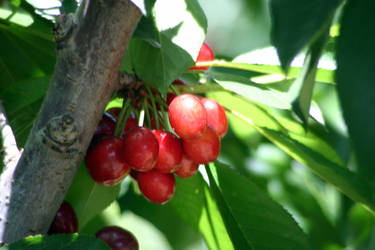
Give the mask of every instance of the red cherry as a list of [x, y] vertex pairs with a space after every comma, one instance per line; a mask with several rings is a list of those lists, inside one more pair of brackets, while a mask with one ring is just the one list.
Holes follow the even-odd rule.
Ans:
[[126, 132], [133, 128], [137, 127], [138, 125], [138, 121], [133, 113], [131, 113], [131, 114], [127, 120], [126, 123], [123, 134], [124, 136]]
[[160, 130], [152, 130], [153, 133], [157, 139], [159, 144], [159, 150], [158, 159], [155, 166], [155, 169], [163, 173], [170, 173], [174, 171], [174, 170], [178, 168], [182, 158], [182, 148], [180, 140], [174, 135], [168, 132]]
[[77, 232], [78, 228], [78, 221], [75, 213], [73, 209], [69, 203], [65, 201], [64, 201], [57, 212], [55, 217], [49, 229], [48, 234], [72, 234]]
[[195, 162], [201, 164], [206, 164], [216, 160], [220, 153], [220, 139], [215, 130], [211, 126], [207, 126], [206, 130], [201, 134], [200, 134], [195, 137], [182, 140], [183, 145], [183, 149], [186, 155], [190, 158]]
[[116, 125], [116, 121], [114, 117], [108, 113], [106, 112], [104, 112], [102, 118], [99, 122], [96, 128], [94, 135], [96, 137], [109, 136], [113, 136], [113, 134], [115, 130]]
[[207, 116], [206, 111], [203, 105], [200, 101], [198, 97], [190, 94], [184, 94], [178, 96], [173, 100], [169, 106], [169, 119], [172, 127], [177, 134], [182, 138], [186, 138], [193, 137], [204, 131], [206, 127], [207, 123]]
[[175, 172], [176, 175], [182, 178], [188, 178], [194, 175], [195, 175], [198, 170], [199, 164], [196, 163], [187, 156], [184, 153], [182, 159], [180, 166]]
[[168, 201], [173, 197], [175, 189], [175, 180], [173, 174], [165, 174], [160, 172], [156, 170], [150, 170], [152, 171], [138, 173], [138, 177], [137, 179], [140, 190], [145, 197], [152, 202], [162, 204]]
[[92, 148], [88, 152], [86, 156], [86, 166], [92, 178], [97, 182], [105, 186], [110, 186], [118, 184], [121, 180], [125, 178], [130, 171], [130, 166], [126, 162], [122, 155], [123, 140], [116, 137], [105, 139], [99, 142]]
[[158, 142], [151, 130], [145, 127], [136, 127], [131, 129], [124, 135], [124, 139], [123, 152], [126, 162], [133, 168], [139, 171], [147, 171], [151, 169], [155, 166], [157, 159], [159, 148]]
[[218, 134], [220, 138], [223, 138], [226, 133], [228, 129], [228, 121], [225, 112], [224, 108], [217, 102], [215, 100], [207, 98], [203, 98], [202, 100], [201, 98], [201, 102], [204, 106], [207, 112], [207, 124], [213, 127]]
[[[214, 55], [212, 50], [207, 43], [204, 42], [201, 47], [197, 58], [196, 60], [196, 64], [198, 62], [212, 61], [214, 59]], [[207, 70], [210, 68], [207, 66], [202, 66], [200, 67], [194, 66], [189, 68], [192, 70]]]
[[108, 246], [114, 250], [138, 250], [139, 248], [138, 242], [134, 235], [132, 234], [128, 231], [116, 226], [108, 226], [101, 229], [96, 233], [96, 237], [104, 241]]
[[170, 105], [170, 104], [177, 95], [172, 93], [168, 93], [167, 95], [166, 104], [169, 105]]

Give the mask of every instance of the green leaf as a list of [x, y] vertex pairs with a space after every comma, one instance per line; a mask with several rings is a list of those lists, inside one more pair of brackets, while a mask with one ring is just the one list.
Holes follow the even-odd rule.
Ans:
[[[275, 82], [286, 79], [293, 79], [297, 78], [301, 71], [303, 67], [291, 66], [287, 76], [284, 76], [282, 70], [278, 64], [274, 65], [269, 62], [269, 64], [259, 63], [247, 63], [246, 54], [239, 57], [232, 62], [230, 62], [223, 60], [215, 60], [209, 64], [214, 66], [205, 74], [214, 75], [220, 73], [217, 71], [223, 71], [223, 69], [227, 69], [227, 73], [229, 73], [235, 77], [239, 75], [247, 77], [252, 80], [263, 75], [260, 74], [267, 74], [267, 76], [274, 76], [279, 78]], [[331, 69], [323, 68], [317, 68], [316, 77], [316, 82], [329, 83], [335, 83], [334, 75], [335, 71]], [[200, 65], [208, 64], [209, 63], [201, 63]]]
[[233, 114], [247, 123], [292, 157], [306, 166], [313, 172], [326, 181], [336, 186], [342, 192], [352, 199], [365, 205], [375, 212], [375, 200], [370, 190], [372, 190], [368, 182], [357, 174], [345, 168], [341, 160], [335, 151], [322, 135], [318, 135], [311, 131], [306, 132], [300, 124], [293, 120], [277, 114], [266, 108], [257, 106], [242, 99], [226, 93], [215, 93], [210, 95], [215, 98]]
[[9, 122], [13, 129], [19, 147], [23, 147], [24, 143], [25, 143], [35, 118], [37, 115], [43, 99], [49, 85], [49, 77], [41, 77], [37, 78], [33, 78], [24, 81], [20, 81], [10, 85], [2, 91], [0, 91], [0, 98], [3, 102]]
[[74, 13], [76, 11], [77, 7], [78, 7], [77, 2], [76, 0], [62, 0], [62, 5], [60, 9], [61, 13]]
[[222, 214], [236, 249], [255, 249], [259, 250], [278, 249], [282, 250], [286, 249], [293, 250], [297, 250], [310, 249], [306, 236], [293, 219], [281, 206], [273, 201], [254, 184], [247, 178], [225, 165], [216, 162], [211, 164], [207, 169], [210, 182], [210, 186], [214, 193], [219, 205], [219, 208]]
[[375, 22], [375, 17], [371, 11], [375, 6], [375, 1], [349, 1], [344, 12], [341, 27], [341, 34], [338, 39], [337, 52], [337, 89], [344, 116], [359, 166], [358, 167], [361, 174], [375, 184], [375, 173], [374, 169], [375, 161], [374, 155], [375, 127], [375, 111], [373, 107], [375, 106], [375, 87], [374, 82], [375, 78], [373, 72], [374, 65], [375, 49], [373, 45], [375, 41], [375, 34], [369, 31], [371, 24]]
[[[193, 64], [205, 37], [207, 22], [204, 14], [197, 1], [189, 1], [177, 0], [175, 1], [157, 1], [153, 7], [152, 16], [148, 16], [147, 24], [154, 23], [154, 28], [148, 25], [139, 30], [141, 39], [136, 37], [131, 41], [128, 51], [132, 66], [138, 77], [146, 83], [158, 89], [165, 96], [168, 87], [179, 75]], [[169, 11], [173, 8], [173, 14]], [[145, 28], [149, 29], [146, 32]], [[150, 37], [152, 42], [150, 44]]]
[[22, 239], [11, 244], [4, 245], [0, 250], [48, 250], [52, 249], [57, 250], [66, 250], [64, 249], [75, 250], [89, 249], [92, 250], [110, 250], [111, 248], [103, 241], [98, 239], [93, 236], [80, 235], [76, 234], [58, 234], [49, 236], [44, 235], [30, 236], [24, 239]]
[[213, 250], [215, 249], [219, 250], [222, 249], [229, 250], [234, 248], [230, 239], [222, 218], [215, 201], [207, 185], [200, 174], [198, 174], [193, 177], [186, 179], [176, 178], [176, 192], [173, 198], [169, 203], [184, 220], [203, 235], [208, 247]]
[[293, 103], [292, 101], [293, 110], [302, 121], [306, 130], [308, 126], [308, 122], [310, 106], [312, 99], [318, 63], [324, 47], [328, 38], [328, 28], [327, 31], [322, 34], [310, 47], [306, 55], [303, 69], [302, 70], [294, 83], [291, 91], [295, 93], [292, 93]]
[[0, 51], [0, 91], [7, 87], [13, 83], [31, 78], [40, 77], [52, 74], [55, 61], [55, 48], [51, 33], [51, 27], [34, 19], [34, 23], [30, 26], [24, 27], [11, 23], [6, 24], [0, 23], [0, 46], [7, 49]]
[[292, 60], [304, 47], [316, 39], [321, 33], [325, 31], [336, 9], [341, 2], [340, 0], [333, 0], [329, 1], [323, 0], [317, 0], [313, 1], [307, 0], [272, 0], [271, 3], [272, 28], [271, 33], [271, 39], [273, 44], [277, 49], [281, 64], [284, 70], [287, 71]]
[[79, 223], [79, 229], [82, 229], [89, 220], [102, 211], [116, 199], [119, 193], [120, 189], [120, 185], [117, 185], [109, 187], [103, 186], [95, 182], [89, 174], [84, 164], [81, 164], [74, 179], [72, 184], [69, 189], [67, 195], [65, 199], [72, 205], [76, 213]]
[[261, 84], [256, 84], [250, 80], [250, 77], [257, 75], [252, 72], [229, 68], [217, 68], [213, 67], [208, 73], [216, 80], [216, 82], [220, 85], [225, 89], [247, 98], [250, 100], [264, 104], [281, 109], [287, 109], [291, 108], [288, 95], [284, 93], [278, 91]]
[[50, 77], [40, 77], [38, 78], [34, 78], [14, 83], [7, 88], [0, 92], [0, 99], [2, 100], [7, 112], [8, 113], [12, 113], [17, 112], [29, 105], [43, 98], [49, 86]]

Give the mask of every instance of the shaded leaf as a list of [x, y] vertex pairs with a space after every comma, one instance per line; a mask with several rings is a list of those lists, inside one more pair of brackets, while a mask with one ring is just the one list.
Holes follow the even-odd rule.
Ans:
[[80, 235], [76, 234], [59, 234], [48, 236], [44, 235], [30, 236], [24, 239], [22, 239], [11, 244], [8, 244], [0, 248], [0, 250], [48, 250], [52, 249], [57, 250], [63, 250], [67, 249], [72, 250], [80, 250], [84, 249], [97, 250], [110, 250], [110, 247], [106, 245], [104, 241], [98, 239], [93, 236]]
[[297, 78], [294, 83], [291, 91], [293, 92], [291, 98], [293, 98], [292, 107], [293, 105], [293, 110], [302, 121], [304, 125], [305, 129], [307, 129], [311, 101], [312, 101], [313, 92], [318, 62], [328, 37], [328, 30], [322, 34], [310, 47], [306, 55], [304, 65], [301, 72]]
[[241, 175], [227, 166], [217, 162], [211, 164], [207, 169], [210, 181], [210, 185], [218, 201], [219, 208], [223, 215], [223, 217], [236, 249], [278, 249], [282, 250], [286, 249], [293, 250], [297, 250], [310, 249], [306, 236], [293, 219], [281, 206], [273, 201], [254, 184], [247, 178]]
[[374, 49], [375, 38], [375, 34], [368, 30], [372, 28], [371, 24], [375, 22], [375, 17], [372, 11], [375, 7], [375, 1], [349, 1], [346, 7], [343, 15], [341, 33], [338, 39], [337, 52], [337, 89], [344, 116], [348, 129], [352, 143], [359, 165], [359, 171], [375, 185], [375, 173], [374, 169], [375, 161], [374, 155], [375, 127], [375, 111], [373, 107], [375, 106], [375, 79], [373, 71], [374, 67], [375, 47]]
[[84, 164], [82, 164], [78, 170], [73, 182], [68, 191], [67, 195], [65, 199], [72, 205], [76, 213], [79, 223], [79, 229], [83, 228], [87, 222], [91, 219], [96, 215], [102, 211], [114, 201], [117, 197], [120, 190], [120, 185], [117, 185], [109, 187], [103, 186], [95, 182], [89, 174]]
[[277, 49], [281, 64], [284, 70], [287, 71], [290, 63], [295, 56], [307, 45], [319, 36], [326, 28], [326, 26], [330, 24], [330, 21], [336, 9], [341, 2], [340, 0], [333, 0], [329, 1], [323, 0], [317, 0], [313, 1], [305, 0], [272, 0], [271, 3], [272, 28], [271, 33], [271, 39], [273, 44]]

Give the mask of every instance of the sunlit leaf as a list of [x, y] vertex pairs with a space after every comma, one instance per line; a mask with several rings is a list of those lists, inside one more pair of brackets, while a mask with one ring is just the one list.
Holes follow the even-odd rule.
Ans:
[[179, 75], [193, 64], [204, 39], [206, 30], [207, 22], [204, 14], [197, 1], [170, 0], [168, 1], [157, 1], [153, 7], [152, 16], [143, 17], [149, 19], [143, 21], [144, 23], [153, 24], [155, 29], [154, 33], [150, 35], [150, 31], [142, 32], [141, 27], [138, 32], [138, 36], [131, 41], [128, 52], [128, 60], [131, 60], [131, 65], [138, 77], [146, 83], [158, 89], [162, 94], [166, 94], [167, 88]]
[[182, 218], [196, 230], [202, 234], [207, 244], [210, 249], [234, 249], [232, 242], [225, 227], [223, 220], [215, 201], [207, 185], [200, 174], [187, 179], [177, 179], [176, 192], [173, 198], [170, 202], [170, 204]]
[[342, 192], [354, 200], [362, 203], [375, 211], [375, 201], [370, 191], [371, 189], [368, 183], [357, 174], [347, 169], [335, 151], [324, 138], [310, 131], [306, 133], [303, 127], [295, 121], [271, 112], [271, 110], [257, 106], [227, 93], [216, 93], [211, 95], [219, 100], [222, 105], [231, 110], [234, 115], [245, 121], [251, 126], [292, 157], [308, 167], [316, 174], [326, 181], [336, 186]]

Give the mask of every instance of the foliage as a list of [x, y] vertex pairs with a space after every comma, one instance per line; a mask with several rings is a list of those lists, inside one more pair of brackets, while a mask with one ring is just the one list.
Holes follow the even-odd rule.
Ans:
[[[375, 18], [371, 11], [375, 7], [375, 3], [367, 0], [351, 1], [254, 0], [230, 2], [234, 9], [224, 9], [225, 15], [214, 15], [224, 0], [210, 5], [204, 1], [173, 0], [167, 1], [132, 1], [142, 8], [144, 14], [131, 42], [120, 70], [136, 74], [145, 84], [156, 88], [165, 96], [172, 81], [180, 76], [190, 85], [177, 87], [179, 91], [191, 92], [217, 99], [226, 109], [231, 129], [222, 141], [222, 152], [218, 161], [200, 169], [200, 173], [189, 179], [177, 179], [177, 192], [170, 202], [162, 206], [149, 203], [142, 198], [135, 183], [128, 178], [116, 187], [102, 187], [91, 180], [85, 168], [81, 166], [66, 197], [77, 212], [81, 235], [63, 236], [36, 236], [22, 240], [0, 249], [30, 249], [70, 244], [92, 249], [107, 249], [100, 243], [83, 234], [92, 234], [102, 226], [116, 223], [131, 230], [140, 241], [141, 248], [153, 244], [163, 249], [374, 249], [373, 215], [375, 211], [373, 142], [375, 138], [373, 75], [374, 35], [371, 28]], [[0, 94], [19, 146], [24, 145], [53, 73], [55, 52], [51, 29], [53, 22], [45, 18], [46, 12], [38, 8], [43, 17], [35, 12], [37, 8], [24, 1], [4, 1], [9, 4], [0, 7], [0, 44], [2, 49], [0, 53]], [[201, 64], [212, 66], [207, 72], [189, 71], [204, 39], [215, 49], [217, 61]], [[60, 11], [72, 13], [77, 6], [75, 1], [64, 1]], [[224, 46], [215, 36], [242, 37]], [[233, 55], [231, 48], [245, 41], [247, 48], [240, 53]], [[224, 28], [216, 23], [238, 15], [243, 19], [234, 19]], [[119, 100], [113, 100], [108, 106], [116, 106]], [[257, 38], [250, 33], [262, 34]]]

